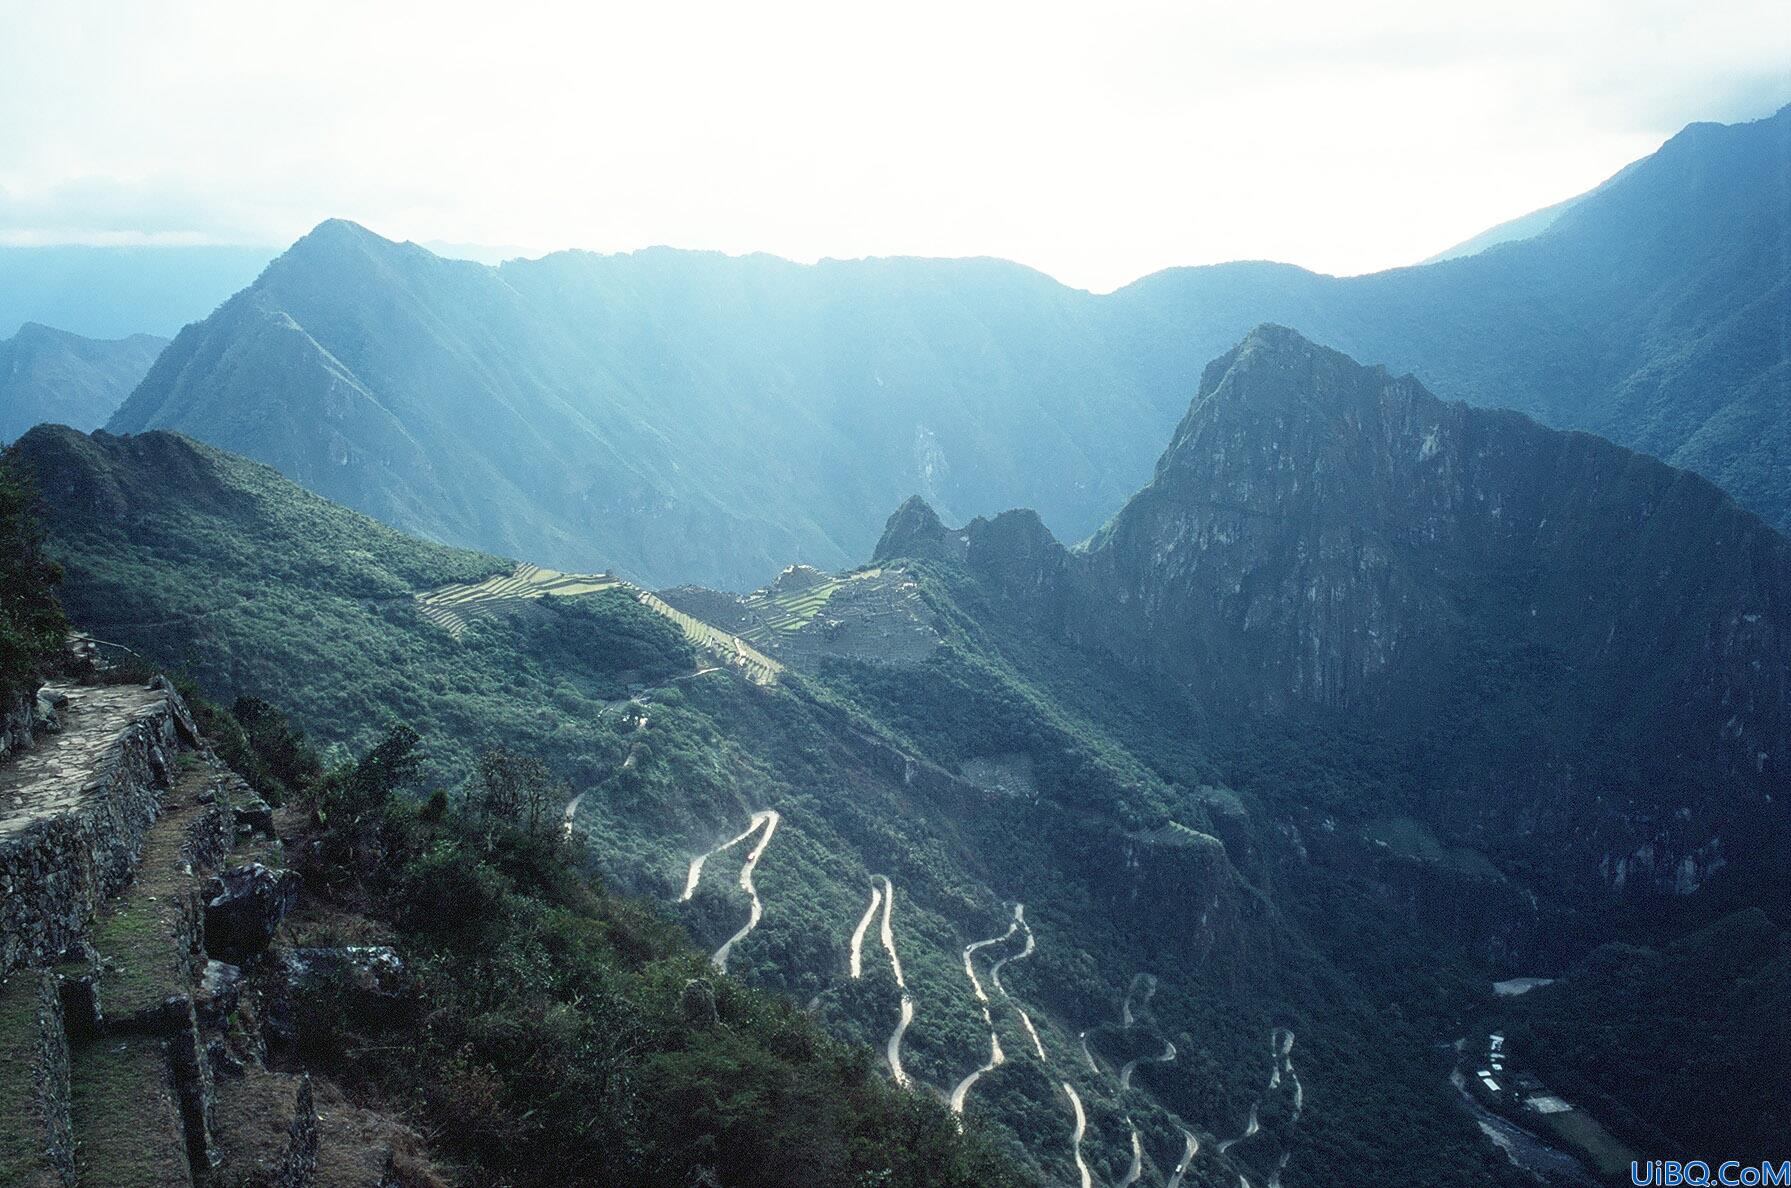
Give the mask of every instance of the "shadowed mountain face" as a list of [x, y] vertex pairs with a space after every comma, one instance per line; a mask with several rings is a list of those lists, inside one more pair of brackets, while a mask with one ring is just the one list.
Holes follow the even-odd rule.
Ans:
[[0, 341], [0, 443], [12, 441], [38, 422], [63, 423], [88, 432], [112, 415], [149, 368], [167, 340], [141, 334], [115, 341], [93, 340], [32, 323], [24, 325], [10, 340]]
[[1695, 884], [1748, 849], [1757, 861], [1782, 864], [1756, 830], [1784, 825], [1772, 795], [1791, 769], [1791, 544], [1702, 479], [1587, 435], [1548, 430], [1519, 415], [1440, 402], [1413, 379], [1362, 366], [1280, 327], [1262, 327], [1210, 367], [1154, 478], [1082, 552], [1065, 551], [1030, 513], [1014, 512], [952, 532], [916, 503], [893, 516], [877, 558], [958, 556], [1009, 608], [1053, 637], [1107, 653], [1184, 689], [1218, 717], [1353, 721], [1378, 732], [1434, 784], [1429, 796], [1442, 817], [1484, 831], [1492, 821], [1559, 859], [1551, 877], [1586, 884], [1616, 881], [1614, 864], [1645, 847], [1656, 885]]
[[1208, 361], [1265, 319], [1416, 375], [1447, 395], [1598, 433], [1700, 471], [1776, 524], [1791, 523], [1791, 426], [1779, 415], [1791, 378], [1785, 233], [1791, 109], [1753, 125], [1695, 126], [1557, 216], [1542, 234], [1452, 261], [1344, 280], [1257, 262], [1170, 270], [1103, 297], [1067, 289], [1032, 271], [994, 261], [873, 260], [800, 266], [773, 259], [655, 250], [614, 257], [571, 252], [488, 268], [386, 241], [348, 223], [326, 223], [276, 261], [257, 282], [182, 336], [108, 427], [120, 432], [172, 427], [267, 462], [315, 490], [413, 532], [571, 568], [613, 566], [651, 583], [755, 587], [794, 560], [833, 569], [864, 555], [888, 506], [917, 491], [953, 519], [1028, 505], [1066, 540], [1090, 534], [1143, 482]]

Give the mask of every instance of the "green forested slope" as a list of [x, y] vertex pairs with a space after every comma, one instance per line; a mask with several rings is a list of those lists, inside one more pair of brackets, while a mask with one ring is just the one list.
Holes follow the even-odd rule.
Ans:
[[[842, 667], [756, 687], [725, 671], [704, 674], [665, 622], [603, 592], [476, 620], [459, 640], [427, 620], [406, 593], [493, 572], [492, 559], [410, 540], [298, 490], [269, 471], [163, 433], [123, 439], [40, 429], [21, 445], [44, 487], [52, 550], [69, 570], [65, 597], [76, 624], [186, 670], [223, 695], [253, 694], [288, 705], [322, 742], [366, 745], [396, 718], [424, 734], [426, 781], [457, 790], [479, 752], [494, 744], [541, 757], [567, 786], [596, 867], [619, 889], [660, 899], [706, 948], [720, 945], [749, 919], [740, 846], [709, 859], [689, 901], [680, 901], [691, 859], [739, 834], [761, 809], [781, 814], [754, 872], [763, 920], [732, 948], [728, 970], [810, 1008], [834, 1034], [882, 1055], [899, 1020], [901, 994], [872, 925], [858, 978], [850, 977], [849, 941], [883, 875], [895, 892], [891, 927], [914, 1013], [899, 1055], [918, 1092], [943, 1096], [989, 1057], [989, 1036], [961, 952], [971, 941], [1007, 937], [976, 959], [986, 991], [997, 959], [1008, 958], [989, 1009], [1007, 1060], [968, 1091], [966, 1117], [988, 1123], [999, 1147], [1052, 1183], [1075, 1182], [1067, 1081], [1090, 1118], [1083, 1156], [1104, 1183], [1124, 1177], [1135, 1125], [1147, 1168], [1167, 1174], [1193, 1131], [1203, 1148], [1185, 1183], [1233, 1184], [1239, 1171], [1265, 1183], [1286, 1152], [1289, 1183], [1343, 1176], [1447, 1185], [1503, 1182], [1503, 1162], [1456, 1112], [1430, 1045], [1479, 1000], [1472, 962], [1427, 924], [1387, 915], [1371, 889], [1323, 872], [1284, 899], [1277, 869], [1305, 863], [1258, 796], [1208, 790], [1215, 767], [1197, 754], [1142, 760], [1093, 714], [990, 645], [967, 588], [925, 579], [946, 640], [919, 668]], [[1036, 797], [1003, 793], [950, 775], [947, 768], [1028, 752]], [[1289, 1088], [1269, 1089], [1273, 1029], [1295, 1030], [1303, 1114], [1296, 1120]], [[1141, 972], [1159, 985], [1130, 1028], [1120, 1026], [1122, 1000]], [[1264, 1131], [1221, 1158], [1217, 1144], [1240, 1133], [1254, 1104]], [[1177, 1060], [1139, 1065], [1121, 1089], [1123, 1064], [1173, 1042]], [[1306, 904], [1329, 903], [1322, 944], [1303, 919]], [[1117, 693], [1127, 682], [1094, 666], [1081, 683]], [[1006, 931], [1020, 902], [1036, 948]]]

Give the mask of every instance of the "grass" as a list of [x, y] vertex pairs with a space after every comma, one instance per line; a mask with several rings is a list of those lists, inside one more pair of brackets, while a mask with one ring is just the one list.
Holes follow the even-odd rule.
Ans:
[[71, 1063], [71, 1102], [78, 1152], [79, 1181], [84, 1188], [141, 1188], [145, 1185], [170, 1186], [191, 1184], [191, 1174], [168, 1060], [162, 1041], [148, 1036], [97, 1038], [76, 1047]]
[[0, 1184], [15, 1185], [51, 1184], [56, 1182], [44, 1154], [44, 1140], [39, 1091], [40, 998], [34, 972], [26, 970], [0, 983]]
[[147, 833], [137, 874], [126, 890], [100, 910], [90, 938], [104, 965], [101, 1002], [110, 1018], [127, 1018], [159, 1007], [166, 999], [190, 991], [191, 974], [184, 937], [185, 928], [199, 926], [188, 914], [197, 910], [192, 901], [196, 876], [188, 870], [183, 853], [188, 828], [206, 812], [228, 810], [198, 803], [198, 794], [212, 788], [209, 767], [191, 765], [183, 756], [180, 772], [162, 815]]
[[495, 575], [478, 582], [453, 584], [416, 595], [423, 615], [458, 638], [463, 635], [471, 617], [551, 595], [569, 597], [624, 586], [623, 582], [607, 574], [568, 574], [525, 563], [518, 563], [512, 573]]
[[512, 573], [490, 577], [478, 582], [450, 584], [416, 595], [422, 615], [458, 639], [463, 637], [472, 618], [550, 596], [569, 597], [615, 589], [630, 593], [641, 605], [674, 623], [686, 640], [739, 669], [757, 684], [772, 684], [784, 667], [741, 639], [674, 608], [651, 593], [606, 574], [568, 574], [519, 562]]

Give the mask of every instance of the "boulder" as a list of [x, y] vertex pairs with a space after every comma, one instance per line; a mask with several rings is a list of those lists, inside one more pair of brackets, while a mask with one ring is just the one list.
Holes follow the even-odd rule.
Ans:
[[301, 879], [294, 871], [270, 868], [257, 862], [228, 869], [209, 881], [205, 910], [205, 943], [207, 952], [216, 957], [237, 960], [255, 956], [267, 948], [285, 915], [296, 905]]
[[195, 1008], [202, 1022], [213, 1024], [223, 1021], [235, 1010], [245, 982], [245, 976], [240, 967], [213, 959], [207, 961], [201, 972], [195, 997]]

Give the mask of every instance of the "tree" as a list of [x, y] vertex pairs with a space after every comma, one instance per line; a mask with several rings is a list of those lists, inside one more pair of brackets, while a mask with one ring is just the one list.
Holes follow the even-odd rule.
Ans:
[[545, 763], [534, 757], [521, 755], [503, 748], [495, 748], [485, 752], [480, 758], [473, 786], [469, 791], [470, 807], [489, 819], [519, 826], [531, 835], [540, 831], [544, 821], [551, 823], [553, 811], [570, 797], [569, 785], [555, 778]]
[[44, 664], [60, 648], [68, 626], [54, 590], [61, 578], [61, 571], [43, 552], [43, 534], [35, 513], [36, 488], [10, 451], [0, 457], [0, 698], [33, 689]]

